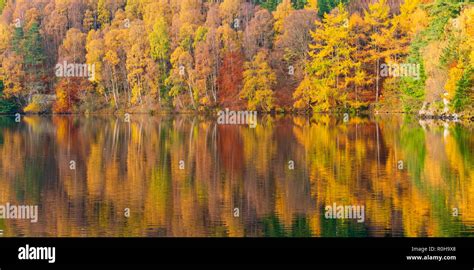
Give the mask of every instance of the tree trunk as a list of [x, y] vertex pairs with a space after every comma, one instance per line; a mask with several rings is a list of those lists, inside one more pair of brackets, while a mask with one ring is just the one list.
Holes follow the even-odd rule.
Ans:
[[189, 84], [188, 86], [188, 90], [191, 100], [192, 104], [194, 109], [196, 109], [196, 107], [192, 91], [192, 88]]
[[376, 77], [376, 103], [378, 103], [379, 93], [379, 81], [380, 77], [379, 74], [380, 58], [377, 59], [376, 74], [377, 72]]

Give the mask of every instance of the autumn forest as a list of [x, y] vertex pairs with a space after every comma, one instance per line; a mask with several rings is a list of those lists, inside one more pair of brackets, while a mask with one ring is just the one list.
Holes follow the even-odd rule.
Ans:
[[452, 0], [379, 0], [375, 1], [313, 0], [272, 0], [266, 1], [222, 0], [0, 0], [0, 113], [67, 113], [154, 112], [187, 111], [206, 112], [218, 108], [246, 109], [267, 112], [353, 112], [369, 110], [380, 112], [412, 112], [428, 115], [454, 115], [458, 117], [473, 117], [474, 7], [470, 1]]
[[[474, 237], [474, 105], [473, 101], [474, 57], [474, 2], [464, 0], [62, 0], [0, 0], [0, 233], [6, 236], [88, 237], [206, 237]], [[29, 205], [38, 207], [37, 222], [4, 216], [3, 205]], [[356, 219], [351, 215], [328, 215], [328, 206], [360, 210]], [[230, 111], [248, 117], [235, 123], [216, 116]]]

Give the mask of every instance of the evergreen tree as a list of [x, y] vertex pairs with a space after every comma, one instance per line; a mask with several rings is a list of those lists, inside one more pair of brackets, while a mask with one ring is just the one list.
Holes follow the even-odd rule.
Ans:
[[26, 69], [35, 69], [35, 72], [40, 70], [36, 70], [37, 67], [43, 63], [44, 57], [44, 52], [42, 46], [42, 40], [41, 35], [39, 30], [39, 26], [37, 22], [34, 22], [28, 30], [25, 36], [24, 43], [23, 41], [24, 62]]
[[7, 0], [0, 0], [0, 14], [1, 14], [3, 10], [6, 5]]
[[332, 10], [340, 4], [346, 4], [350, 1], [348, 0], [318, 0], [319, 15], [320, 17], [324, 17], [324, 14], [330, 13]]
[[22, 50], [23, 45], [24, 33], [23, 27], [15, 27], [13, 34], [12, 41], [12, 48], [18, 55], [23, 54], [23, 48]]

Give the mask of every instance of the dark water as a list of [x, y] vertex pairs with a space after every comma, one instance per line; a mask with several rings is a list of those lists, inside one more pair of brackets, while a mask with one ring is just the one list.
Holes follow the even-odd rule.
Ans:
[[[216, 120], [192, 116], [153, 116], [132, 115], [129, 123], [119, 116], [96, 117], [62, 116], [25, 116], [16, 124], [14, 117], [0, 116], [0, 204], [39, 205], [38, 223], [32, 223], [28, 220], [0, 219], [0, 228], [5, 236], [284, 236], [292, 237], [315, 236], [359, 237], [474, 236], [474, 139], [472, 127], [454, 123], [417, 121], [398, 116], [367, 118], [351, 118], [347, 123], [335, 116], [297, 117], [261, 117], [255, 130], [247, 126], [217, 125]], [[365, 220], [326, 218], [326, 206], [335, 204], [364, 206]]]

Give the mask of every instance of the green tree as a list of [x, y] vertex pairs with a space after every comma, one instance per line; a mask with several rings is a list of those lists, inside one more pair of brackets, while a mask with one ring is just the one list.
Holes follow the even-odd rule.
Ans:
[[44, 54], [42, 46], [42, 40], [38, 23], [34, 22], [26, 34], [25, 39], [23, 43], [24, 57], [24, 63], [28, 69], [28, 67], [34, 67], [40, 65], [44, 59]]
[[263, 7], [269, 10], [270, 11], [274, 11], [277, 7], [282, 1], [283, 0], [260, 0], [256, 3]]
[[423, 54], [426, 48], [430, 43], [442, 40], [446, 35], [445, 30], [449, 20], [455, 18], [459, 15], [464, 3], [457, 0], [436, 0], [430, 5], [422, 6], [428, 15], [427, 19], [428, 23], [427, 27], [422, 30], [413, 39], [410, 44], [410, 51], [407, 58], [407, 62], [420, 65], [420, 79], [415, 79], [411, 77], [405, 77], [401, 78], [400, 88], [403, 92], [402, 97], [405, 111], [410, 112], [419, 110], [422, 106], [423, 101], [427, 95], [426, 83], [429, 75], [425, 66], [425, 58]]
[[320, 17], [324, 17], [324, 14], [326, 14], [330, 12], [336, 7], [340, 4], [346, 4], [350, 1], [348, 0], [318, 0], [318, 7], [319, 15]]
[[30, 97], [35, 93], [43, 93], [45, 86], [42, 80], [42, 78], [45, 72], [44, 62], [45, 58], [44, 51], [42, 45], [42, 38], [40, 32], [39, 24], [37, 22], [33, 22], [30, 27], [25, 34], [23, 42], [21, 47], [23, 59], [23, 66], [26, 76], [25, 89], [27, 92], [28, 97]]
[[[170, 39], [166, 22], [164, 17], [158, 18], [153, 26], [153, 31], [149, 35], [150, 53], [153, 60], [158, 61], [159, 71], [159, 85], [164, 86], [167, 75], [168, 63], [170, 56]], [[161, 93], [165, 90], [162, 86], [160, 89], [159, 99], [161, 102]]]
[[[258, 0], [253, 2], [269, 10], [270, 11], [275, 11], [278, 5], [284, 1], [282, 0]], [[318, 1], [316, 0], [291, 0], [291, 3], [294, 9], [303, 9], [308, 3], [314, 1]]]
[[23, 46], [24, 32], [23, 27], [15, 27], [15, 30], [13, 31], [13, 35], [11, 43], [13, 51], [17, 53], [18, 54], [23, 54]]
[[4, 114], [11, 113], [17, 110], [17, 106], [14, 101], [10, 99], [6, 99], [6, 98], [3, 93], [4, 85], [3, 86], [3, 81], [0, 80], [0, 114]]

